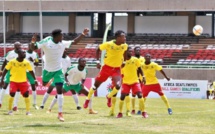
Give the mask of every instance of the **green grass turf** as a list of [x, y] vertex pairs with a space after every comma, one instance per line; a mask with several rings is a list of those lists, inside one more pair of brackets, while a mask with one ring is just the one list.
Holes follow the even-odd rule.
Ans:
[[[134, 133], [147, 134], [213, 134], [215, 131], [214, 123], [215, 125], [215, 100], [208, 100], [186, 99], [168, 99], [171, 105], [173, 110], [173, 115], [168, 115], [167, 109], [161, 99], [157, 98], [157, 99], [151, 98], [147, 99], [146, 104], [146, 109], [150, 117], [146, 119], [141, 117], [141, 115], [134, 115], [131, 117], [126, 117], [125, 112], [123, 117], [124, 118], [119, 119], [112, 117], [108, 117], [109, 109], [106, 105], [106, 98], [102, 98], [98, 97], [93, 98], [93, 108], [99, 112], [97, 115], [89, 115], [87, 109], [77, 110], [72, 97], [70, 96], [65, 96], [63, 109], [64, 113], [65, 122], [59, 122], [57, 118], [57, 104], [49, 115], [46, 111], [53, 97], [54, 96], [50, 96], [43, 110], [35, 110], [32, 106], [31, 110], [32, 116], [25, 116], [25, 105], [24, 100], [20, 97], [19, 104], [19, 111], [14, 113], [13, 115], [7, 115], [8, 94], [7, 96], [5, 96], [2, 108], [0, 110], [0, 133], [9, 134], [26, 134], [30, 133], [35, 134], [63, 134], [70, 133], [83, 134], [87, 133], [94, 134], [96, 133], [101, 134], [110, 134], [108, 133], [117, 134], [130, 134]], [[42, 96], [38, 96], [38, 105], [40, 105], [42, 100]], [[82, 107], [85, 97], [80, 97], [80, 103]], [[116, 114], [118, 111], [118, 102], [117, 100], [116, 109]], [[138, 107], [138, 101], [136, 98], [136, 110]], [[32, 97], [31, 100], [32, 103]]]

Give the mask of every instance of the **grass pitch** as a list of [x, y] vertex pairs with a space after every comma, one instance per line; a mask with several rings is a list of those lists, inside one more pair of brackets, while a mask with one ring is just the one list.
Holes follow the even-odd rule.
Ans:
[[[112, 117], [108, 117], [109, 109], [106, 105], [106, 99], [97, 97], [93, 98], [93, 106], [99, 113], [95, 115], [89, 115], [87, 109], [77, 110], [72, 97], [70, 96], [64, 96], [64, 114], [65, 122], [59, 122], [57, 118], [57, 104], [54, 108], [51, 113], [47, 114], [46, 111], [53, 97], [54, 96], [50, 96], [43, 110], [36, 110], [32, 107], [31, 111], [32, 115], [27, 117], [25, 114], [25, 107], [24, 100], [20, 97], [18, 109], [20, 110], [12, 115], [13, 116], [7, 115], [8, 96], [5, 96], [2, 108], [0, 110], [0, 133], [8, 134], [12, 134], [16, 133], [21, 134], [26, 134], [30, 133], [35, 134], [66, 134], [70, 133], [83, 134], [87, 133], [94, 134], [110, 134], [108, 133], [117, 134], [129, 134], [133, 133], [142, 134], [142, 133], [149, 134], [213, 134], [215, 131], [214, 125], [215, 123], [215, 100], [208, 100], [186, 99], [168, 99], [171, 105], [173, 110], [173, 115], [168, 115], [167, 109], [161, 99], [157, 99], [151, 98], [147, 99], [146, 104], [146, 109], [149, 115], [149, 118], [145, 119], [138, 115], [134, 115], [131, 117], [126, 117], [125, 113], [123, 114], [123, 118], [119, 119]], [[38, 105], [40, 105], [42, 100], [42, 96], [38, 96]], [[85, 97], [80, 97], [80, 104], [82, 105], [84, 101]], [[116, 105], [116, 115], [118, 112], [118, 102]], [[136, 98], [136, 108], [138, 108], [138, 101]]]

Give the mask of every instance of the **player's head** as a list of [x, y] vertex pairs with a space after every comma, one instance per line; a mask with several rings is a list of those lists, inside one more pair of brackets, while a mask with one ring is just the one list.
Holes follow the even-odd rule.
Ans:
[[115, 32], [115, 38], [117, 43], [124, 44], [126, 41], [126, 35], [124, 31], [120, 30], [119, 30]]
[[17, 49], [18, 50], [22, 48], [22, 44], [21, 43], [17, 41], [17, 42], [14, 43], [14, 49], [17, 53]]
[[146, 62], [150, 62], [151, 60], [151, 56], [148, 52], [147, 55], [146, 53], [144, 57]]
[[63, 36], [61, 32], [63, 31], [60, 29], [56, 29], [52, 31], [52, 36], [55, 42], [61, 42], [63, 38]]
[[135, 56], [140, 56], [140, 54], [141, 48], [138, 46], [134, 48], [134, 52]]
[[18, 58], [24, 59], [26, 57], [26, 53], [25, 50], [21, 49], [19, 49], [17, 50]]
[[133, 49], [130, 47], [128, 47], [127, 52], [127, 57], [131, 57], [133, 54]]
[[78, 63], [79, 66], [84, 67], [86, 66], [86, 60], [83, 58], [79, 58]]

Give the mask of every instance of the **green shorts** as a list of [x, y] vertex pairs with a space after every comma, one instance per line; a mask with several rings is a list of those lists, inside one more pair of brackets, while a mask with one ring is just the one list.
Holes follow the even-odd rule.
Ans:
[[71, 90], [75, 91], [76, 93], [80, 93], [80, 92], [82, 89], [81, 83], [79, 83], [75, 85], [69, 85], [69, 86], [65, 83], [64, 82], [63, 89], [67, 92]]
[[29, 82], [31, 85], [34, 84], [35, 84], [35, 80], [32, 75], [28, 72], [27, 73], [27, 78]]
[[5, 76], [4, 79], [4, 83], [5, 83], [9, 84], [10, 82], [10, 71], [8, 71]]
[[57, 83], [64, 83], [64, 75], [62, 71], [62, 69], [54, 72], [48, 72], [48, 71], [44, 69], [42, 73], [42, 78], [43, 82], [48, 83], [53, 77], [54, 79], [54, 81], [52, 82]]

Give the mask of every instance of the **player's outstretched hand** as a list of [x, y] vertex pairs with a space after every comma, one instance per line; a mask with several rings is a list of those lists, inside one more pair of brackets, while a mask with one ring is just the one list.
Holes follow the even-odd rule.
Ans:
[[37, 41], [37, 33], [35, 33], [32, 37], [31, 42], [34, 43]]
[[89, 33], [89, 28], [85, 28], [83, 31], [83, 34], [86, 35]]
[[29, 57], [29, 61], [34, 62], [34, 61], [32, 57]]
[[142, 83], [145, 84], [146, 84], [145, 76], [144, 78], [143, 76]]
[[168, 77], [165, 78], [169, 81], [170, 81], [170, 78]]
[[99, 70], [101, 68], [101, 64], [99, 63], [97, 63], [96, 66]]

